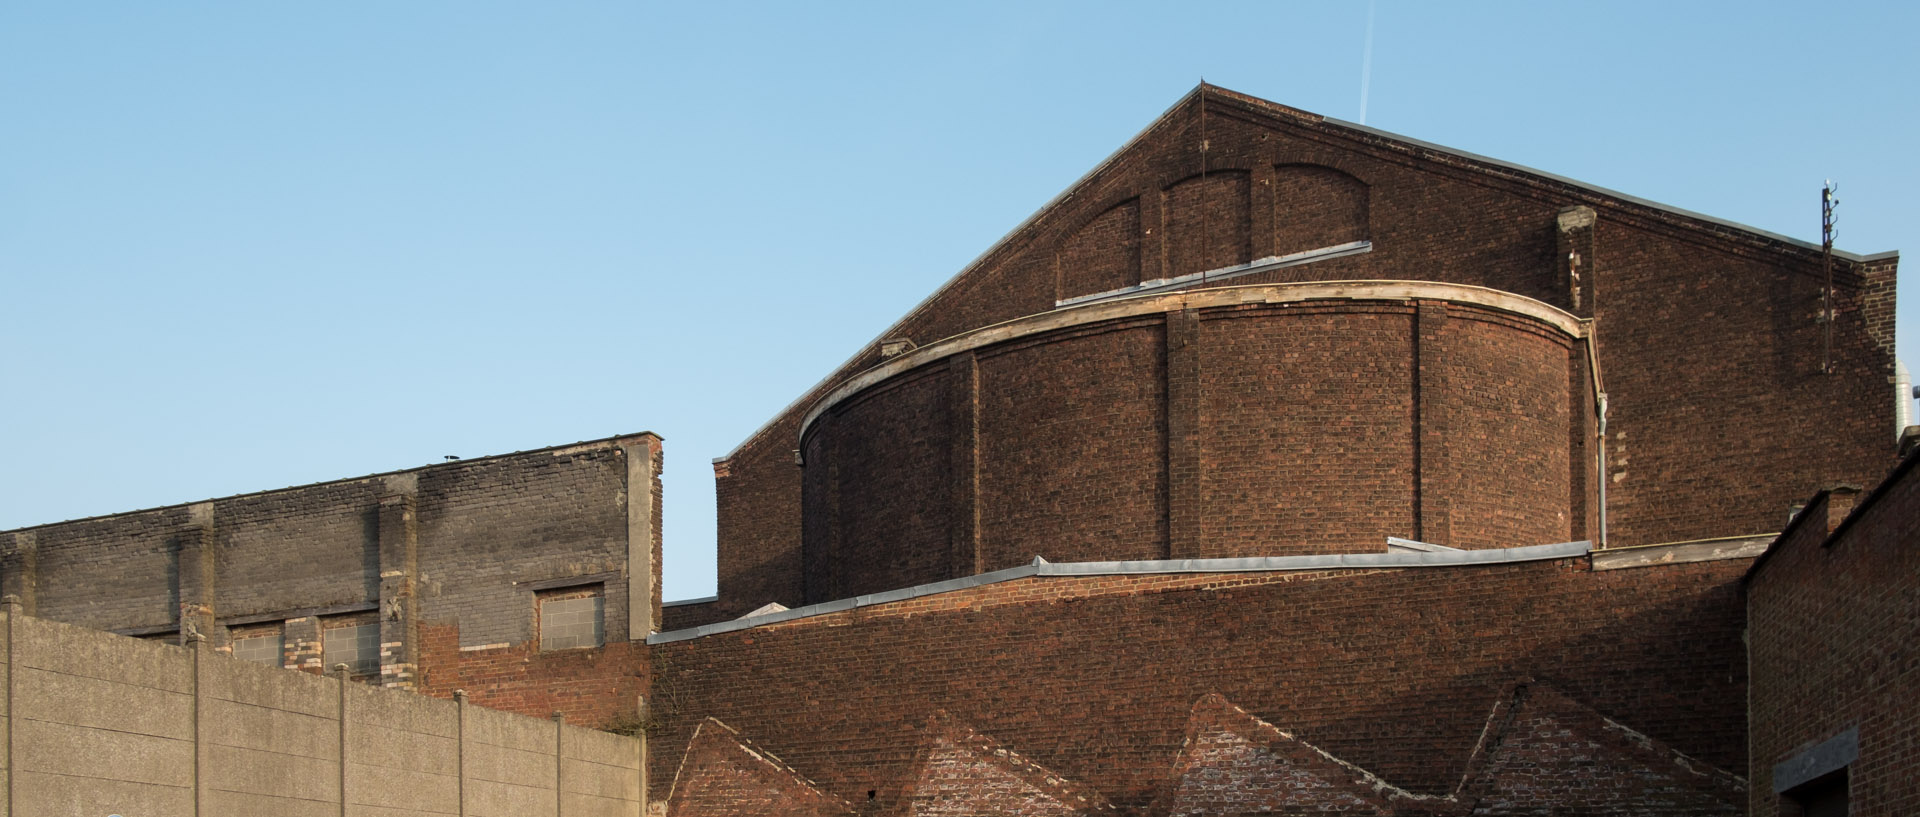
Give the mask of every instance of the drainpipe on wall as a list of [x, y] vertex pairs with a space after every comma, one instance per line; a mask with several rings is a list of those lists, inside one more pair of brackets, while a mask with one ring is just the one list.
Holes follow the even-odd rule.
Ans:
[[1585, 336], [1591, 385], [1594, 395], [1597, 418], [1597, 443], [1596, 447], [1598, 488], [1597, 494], [1598, 508], [1598, 530], [1596, 540], [1596, 549], [1605, 549], [1608, 543], [1607, 488], [1610, 477], [1607, 466], [1606, 445], [1609, 404], [1602, 377], [1597, 354], [1597, 336], [1595, 330], [1595, 319], [1589, 318], [1582, 321]]
[[1606, 452], [1608, 401], [1607, 395], [1603, 392], [1597, 392], [1598, 427], [1597, 464], [1599, 472], [1598, 495], [1598, 548], [1603, 549], [1607, 547], [1607, 484], [1609, 480]]
[[1896, 359], [1894, 380], [1895, 388], [1895, 441], [1902, 439], [1906, 428], [1914, 423], [1913, 400], [1920, 395], [1920, 391], [1915, 391], [1911, 374], [1903, 362]]

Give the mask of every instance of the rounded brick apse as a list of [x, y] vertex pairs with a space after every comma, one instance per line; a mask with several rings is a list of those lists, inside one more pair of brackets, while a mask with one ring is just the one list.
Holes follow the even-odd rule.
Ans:
[[1027, 563], [1181, 559], [1381, 552], [1389, 536], [1472, 550], [1583, 539], [1592, 524], [1594, 394], [1588, 323], [1540, 301], [1485, 288], [1422, 282], [1352, 281], [1232, 287], [1118, 299], [1063, 308], [976, 330], [901, 354], [848, 381], [810, 408], [801, 427], [803, 566], [807, 604], [967, 576]]

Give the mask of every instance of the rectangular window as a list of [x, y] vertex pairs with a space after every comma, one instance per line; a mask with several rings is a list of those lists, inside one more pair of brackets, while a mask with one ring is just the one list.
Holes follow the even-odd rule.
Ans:
[[283, 666], [284, 639], [281, 625], [275, 624], [270, 626], [231, 631], [232, 656], [238, 659], [275, 667]]
[[537, 597], [537, 611], [540, 647], [542, 651], [601, 646], [604, 635], [603, 625], [604, 593], [600, 585], [544, 592]]
[[380, 669], [379, 644], [379, 623], [370, 616], [353, 616], [323, 621], [323, 662], [327, 673], [331, 674], [337, 664], [347, 664], [350, 677], [364, 679], [378, 676]]

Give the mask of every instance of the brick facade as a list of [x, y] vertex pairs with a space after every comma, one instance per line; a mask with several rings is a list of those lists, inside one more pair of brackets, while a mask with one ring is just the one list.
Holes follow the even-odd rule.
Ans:
[[[1408, 141], [1205, 85], [882, 335], [928, 342], [1055, 309], [1056, 301], [1162, 278], [1355, 241], [1371, 242], [1364, 252], [1199, 284], [1207, 286], [1369, 279], [1403, 279], [1483, 286], [1535, 299], [1592, 320], [1609, 407], [1608, 545], [1637, 545], [1777, 531], [1789, 505], [1828, 483], [1872, 484], [1893, 462], [1887, 379], [1892, 370], [1893, 258], [1837, 256], [1836, 373], [1822, 375], [1819, 250], [1531, 171]], [[791, 606], [826, 596], [808, 589], [803, 481], [827, 479], [792, 466], [803, 413], [835, 388], [882, 361], [877, 347], [864, 350], [717, 465], [720, 600], [702, 612], [710, 622], [776, 601]], [[1426, 529], [1485, 543], [1537, 537], [1543, 521], [1502, 517], [1504, 496], [1490, 492], [1438, 498], [1461, 508], [1425, 508]], [[1151, 492], [1124, 483], [1147, 473], [1130, 470], [1109, 506], [1131, 513], [1165, 502], [1165, 513], [1142, 512], [1173, 541], [1204, 539], [1205, 518], [1180, 492], [1203, 491], [1204, 480], [1165, 479], [1174, 485]], [[1537, 484], [1533, 493], [1567, 492], [1565, 529], [1597, 527], [1597, 476], [1569, 468], [1571, 484]], [[1500, 428], [1467, 418], [1461, 433], [1368, 441], [1425, 456]], [[944, 511], [932, 485], [907, 484], [898, 513], [931, 527]], [[1116, 416], [1147, 447], [1155, 434], [1196, 434], [1191, 413], [1149, 424]], [[1515, 455], [1523, 462], [1567, 449], [1466, 451], [1459, 473]], [[1457, 372], [1476, 398], [1536, 386], [1478, 381], [1466, 345]], [[1225, 337], [1165, 341], [1198, 360], [1232, 355]], [[1176, 472], [1258, 467], [1194, 452], [1169, 460]], [[1040, 531], [1093, 524], [1068, 504], [1037, 517]], [[1063, 472], [1095, 467], [1073, 446], [1056, 456], [1030, 451], [1028, 469], [1055, 458]], [[981, 485], [1012, 478], [991, 463], [1022, 464], [982, 442]], [[1109, 556], [1122, 559], [1158, 533], [1128, 526]], [[1531, 407], [1579, 427], [1592, 406]], [[988, 543], [1001, 519], [985, 515], [978, 535]], [[1449, 383], [1450, 372], [1425, 369], [1420, 382]], [[1456, 519], [1473, 520], [1466, 530], [1449, 530]], [[1373, 513], [1342, 505], [1337, 515]], [[1352, 402], [1354, 412], [1387, 408]], [[931, 451], [933, 425], [920, 438]]]
[[[320, 673], [328, 667], [327, 631], [364, 624], [376, 656], [367, 680], [450, 695], [458, 678], [476, 679], [476, 695], [509, 695], [495, 661], [500, 650], [535, 652], [535, 594], [565, 588], [603, 598], [603, 637], [616, 647], [659, 628], [659, 437], [642, 434], [359, 478], [0, 532], [0, 589], [21, 597], [27, 613], [58, 621], [179, 641], [190, 631], [205, 634], [216, 650], [229, 651], [233, 635], [282, 636], [284, 666]], [[548, 662], [557, 680], [589, 673], [571, 653], [602, 653], [603, 647], [532, 656], [518, 653], [512, 675], [531, 685]], [[622, 659], [606, 670], [605, 689], [622, 689], [625, 709], [632, 709], [636, 661]], [[622, 704], [597, 698], [592, 705], [556, 704], [555, 709], [610, 712]]]
[[[1117, 809], [1144, 810], [1166, 791], [1196, 702], [1213, 694], [1347, 764], [1417, 796], [1448, 797], [1470, 779], [1518, 804], [1527, 800], [1516, 774], [1579, 773], [1571, 752], [1552, 770], [1515, 756], [1525, 731], [1494, 761], [1475, 757], [1495, 706], [1512, 698], [1513, 684], [1533, 681], [1570, 703], [1550, 712], [1616, 759], [1633, 740], [1650, 740], [1706, 769], [1744, 770], [1745, 660], [1738, 581], [1749, 559], [1592, 572], [1581, 558], [1492, 566], [1249, 574], [1163, 574], [1023, 579], [651, 646], [658, 675], [651, 700], [668, 721], [652, 742], [655, 796], [662, 796], [695, 724], [714, 717], [767, 749], [829, 796], [860, 803], [871, 790], [882, 812], [911, 803], [923, 774], [927, 721], [941, 713]], [[1736, 800], [1739, 791], [1724, 770], [1694, 781], [1668, 762], [1666, 803]], [[1650, 774], [1645, 756], [1629, 753], [1618, 765], [1623, 776]], [[1640, 803], [1652, 789], [1614, 781], [1616, 796]], [[1646, 813], [1700, 813], [1675, 806]]]
[[[1755, 817], [1795, 814], [1792, 788], [1838, 771], [1853, 815], [1902, 815], [1920, 812], [1920, 675], [1920, 596], [1920, 456], [1910, 455], [1888, 481], [1864, 497], [1847, 488], [1818, 496], [1753, 569], [1745, 584], [1750, 656], [1752, 662], [1750, 812]], [[1853, 759], [1821, 757], [1820, 745], [1837, 739], [1852, 746]], [[1775, 779], [1779, 765], [1795, 779]]]
[[1017, 566], [1040, 556], [1054, 562], [1347, 553], [1394, 536], [1465, 548], [1506, 547], [1572, 540], [1587, 534], [1582, 513], [1594, 445], [1571, 411], [1593, 403], [1591, 385], [1571, 368], [1587, 354], [1579, 320], [1535, 301], [1492, 302], [1535, 311], [1557, 323], [1463, 300], [1486, 292], [1438, 285], [1340, 286], [1297, 284], [1232, 288], [1212, 301], [1182, 294], [1118, 304], [996, 326], [993, 341], [968, 346], [968, 336], [915, 351], [829, 398], [805, 427], [802, 499], [806, 602], [817, 603]]

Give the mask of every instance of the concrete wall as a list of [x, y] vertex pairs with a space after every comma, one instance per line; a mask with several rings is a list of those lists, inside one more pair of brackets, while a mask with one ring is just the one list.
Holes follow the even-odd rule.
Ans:
[[476, 706], [257, 665], [218, 654], [201, 642], [189, 649], [25, 616], [17, 603], [0, 608], [0, 723], [5, 730], [0, 817], [117, 814], [144, 817], [215, 817], [270, 814], [285, 817], [406, 817], [417, 815], [513, 815], [517, 817], [634, 817], [643, 813], [642, 743], [634, 739], [556, 722], [491, 711]]

